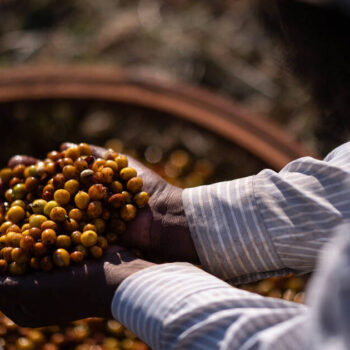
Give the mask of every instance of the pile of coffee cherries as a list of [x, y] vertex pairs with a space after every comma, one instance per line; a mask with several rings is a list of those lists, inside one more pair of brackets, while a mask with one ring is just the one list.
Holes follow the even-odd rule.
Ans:
[[66, 267], [73, 263], [81, 263], [86, 257], [100, 258], [108, 245], [117, 242], [118, 236], [126, 232], [126, 224], [136, 217], [138, 208], [142, 208], [148, 203], [149, 195], [142, 190], [143, 182], [134, 168], [128, 166], [128, 157], [108, 150], [102, 159], [95, 157], [90, 146], [83, 143], [60, 152], [56, 151], [49, 152], [45, 160], [32, 165], [19, 164], [12, 168], [4, 168], [0, 172], [0, 274], [22, 275], [29, 270], [39, 270], [50, 271], [56, 266], [60, 268]]

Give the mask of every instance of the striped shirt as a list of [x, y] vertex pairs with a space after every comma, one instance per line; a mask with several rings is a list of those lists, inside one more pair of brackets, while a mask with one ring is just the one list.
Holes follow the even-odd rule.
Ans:
[[[293, 161], [278, 173], [267, 169], [254, 176], [222, 183], [185, 190], [183, 196], [185, 210], [194, 243], [203, 267], [208, 273], [189, 264], [180, 263], [164, 264], [148, 268], [132, 275], [119, 286], [112, 301], [112, 314], [154, 349], [238, 349], [242, 350], [265, 349], [350, 349], [350, 296], [350, 226], [344, 226], [337, 239], [334, 229], [350, 220], [350, 143], [346, 143], [333, 151], [323, 161], [307, 157]], [[246, 283], [273, 276], [280, 276], [290, 273], [302, 274], [315, 270], [319, 253], [325, 245], [325, 252], [310, 291], [310, 303], [306, 306], [286, 301], [268, 298], [237, 289], [225, 282], [233, 284]]]

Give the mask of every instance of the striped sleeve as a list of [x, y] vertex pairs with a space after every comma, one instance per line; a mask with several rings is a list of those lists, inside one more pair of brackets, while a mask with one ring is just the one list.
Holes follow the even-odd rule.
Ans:
[[130, 276], [118, 287], [112, 302], [112, 312], [114, 317], [136, 334], [153, 349], [169, 350], [242, 349], [246, 350], [261, 349], [277, 350], [302, 349], [305, 343], [305, 326], [308, 316], [308, 310], [305, 306], [277, 299], [267, 298], [234, 288], [221, 280], [189, 264], [179, 263], [171, 263], [148, 268]]
[[290, 272], [305, 273], [313, 270], [318, 253], [323, 245], [330, 239], [335, 227], [350, 218], [350, 143], [346, 143], [336, 149], [323, 160], [317, 160], [310, 157], [301, 158], [290, 163], [278, 173], [271, 170], [265, 170], [254, 176], [185, 190], [183, 194], [183, 201], [193, 240], [202, 264], [205, 269], [217, 276], [233, 283], [243, 283], [274, 276], [283, 275]]

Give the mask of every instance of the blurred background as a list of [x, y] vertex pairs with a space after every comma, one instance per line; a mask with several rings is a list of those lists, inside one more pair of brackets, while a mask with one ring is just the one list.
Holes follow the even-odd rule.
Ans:
[[[187, 0], [102, 0], [98, 1], [38, 0], [30, 0], [23, 2], [12, 0], [0, 0], [0, 64], [2, 68], [23, 64], [88, 63], [107, 64], [119, 67], [146, 69], [156, 76], [169, 76], [209, 88], [241, 102], [253, 110], [285, 126], [296, 138], [316, 151], [323, 141], [315, 138], [315, 130], [318, 126], [317, 114], [304, 91], [292, 78], [283, 66], [282, 58], [276, 45], [262, 29], [256, 18], [251, 1], [241, 0], [205, 0], [198, 2]], [[328, 149], [322, 146], [322, 150]]]
[[[283, 59], [277, 44], [267, 36], [256, 17], [252, 1], [242, 0], [165, 0], [28, 0], [24, 2], [15, 0], [0, 0], [0, 72], [20, 66], [43, 66], [61, 64], [88, 64], [133, 69], [136, 75], [143, 70], [152, 76], [170, 81], [182, 81], [211, 90], [220, 95], [241, 103], [257, 117], [273, 121], [313, 153], [324, 155], [344, 139], [345, 135], [336, 135], [320, 118], [308, 95], [283, 65]], [[104, 145], [137, 157], [169, 181], [179, 186], [190, 187], [254, 174], [268, 165], [239, 145], [233, 144], [208, 131], [170, 115], [138, 107], [94, 101], [67, 100], [23, 101], [0, 103], [0, 127], [1, 149], [0, 162], [3, 167], [11, 155], [26, 152], [41, 157], [64, 141], [85, 141]], [[42, 349], [46, 350], [69, 349], [83, 350], [120, 349], [143, 350], [148, 348], [116, 321], [97, 319], [37, 330], [19, 328], [5, 317], [0, 316], [0, 345], [7, 349]], [[285, 279], [269, 279], [243, 288], [265, 295], [303, 302], [306, 278], [289, 276]]]

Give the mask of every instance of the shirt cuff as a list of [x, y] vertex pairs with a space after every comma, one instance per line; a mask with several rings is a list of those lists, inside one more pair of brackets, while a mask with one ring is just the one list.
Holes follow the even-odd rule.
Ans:
[[[142, 340], [153, 349], [160, 349], [167, 348], [162, 342], [162, 332], [166, 322], [167, 316], [171, 317], [172, 313], [177, 306], [192, 295], [211, 289], [221, 289], [232, 291], [232, 287], [224, 282], [187, 263], [169, 263], [150, 267], [133, 274], [121, 283], [114, 295], [111, 308], [113, 317], [133, 332]], [[240, 290], [236, 290], [238, 294], [247, 293]]]
[[269, 235], [266, 230], [255, 201], [253, 182], [254, 175], [236, 180], [183, 190], [183, 202], [193, 241], [204, 269], [217, 276], [233, 283], [248, 283], [259, 279], [286, 274], [290, 272], [283, 265], [278, 256]]

